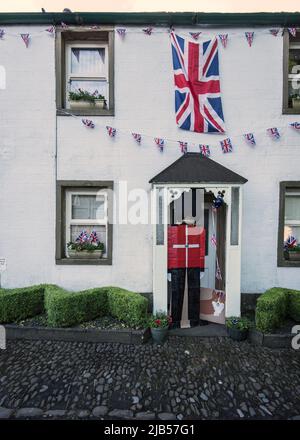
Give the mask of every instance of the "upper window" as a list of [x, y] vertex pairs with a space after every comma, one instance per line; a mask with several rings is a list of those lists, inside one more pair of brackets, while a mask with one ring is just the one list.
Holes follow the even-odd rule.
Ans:
[[113, 32], [107, 31], [101, 31], [85, 30], [80, 28], [80, 30], [73, 31], [69, 30], [66, 31], [62, 30], [58, 32], [57, 47], [57, 97], [58, 111], [62, 110], [62, 115], [64, 110], [79, 115], [113, 115], [114, 107], [113, 61]]
[[300, 68], [300, 32], [297, 32], [296, 37], [291, 36], [287, 31], [285, 31], [284, 38], [284, 85], [283, 108], [284, 113], [289, 113], [293, 114], [300, 113], [300, 82], [299, 78]]
[[300, 266], [300, 182], [281, 182], [280, 187], [280, 200], [279, 223], [278, 250], [278, 266]]

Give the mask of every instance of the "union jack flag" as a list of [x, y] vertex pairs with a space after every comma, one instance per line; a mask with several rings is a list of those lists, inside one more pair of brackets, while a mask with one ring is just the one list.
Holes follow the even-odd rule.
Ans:
[[151, 35], [153, 30], [153, 28], [152, 27], [148, 27], [148, 28], [143, 29], [143, 32], [148, 35]]
[[92, 243], [99, 243], [99, 239], [98, 238], [97, 233], [96, 231], [92, 231], [90, 235], [89, 240]]
[[245, 32], [245, 35], [248, 43], [251, 48], [254, 38], [254, 32]]
[[279, 29], [270, 29], [269, 31], [271, 35], [275, 36], [276, 37], [278, 35], [279, 31]]
[[200, 144], [199, 146], [200, 152], [203, 156], [209, 157], [210, 155], [210, 149], [209, 145]]
[[244, 137], [244, 138], [248, 144], [252, 145], [256, 145], [255, 139], [253, 133], [248, 133], [243, 135]]
[[136, 133], [132, 133], [132, 135], [135, 141], [139, 144], [141, 144], [141, 140], [142, 140], [141, 134]]
[[289, 33], [294, 37], [296, 37], [297, 31], [298, 30], [294, 27], [290, 27], [292, 28], [288, 28]]
[[124, 28], [117, 28], [116, 31], [121, 38], [124, 38], [126, 33], [126, 29]]
[[185, 154], [187, 153], [188, 145], [188, 143], [187, 142], [179, 141], [178, 142], [182, 153]]
[[55, 27], [53, 26], [52, 26], [48, 28], [47, 27], [46, 32], [47, 32], [52, 35], [53, 35], [55, 31]]
[[221, 147], [224, 154], [227, 153], [233, 152], [232, 151], [232, 144], [230, 138], [228, 138], [222, 141], [220, 141]]
[[198, 39], [202, 32], [190, 32], [190, 34], [194, 40], [198, 40]]
[[83, 243], [89, 240], [89, 237], [86, 231], [84, 230], [83, 230], [76, 239], [75, 241], [78, 243]]
[[109, 136], [111, 137], [115, 137], [116, 133], [116, 129], [110, 126], [106, 126], [107, 131]]
[[91, 129], [95, 128], [95, 125], [92, 120], [86, 119], [82, 119], [83, 126], [84, 124], [87, 128], [91, 128]]
[[156, 138], [154, 139], [156, 144], [159, 148], [159, 149], [162, 153], [165, 145], [165, 140], [161, 138]]
[[280, 134], [277, 128], [275, 127], [273, 128], [271, 128], [267, 129], [267, 133], [275, 140], [278, 140], [280, 138]]
[[5, 34], [5, 31], [2, 29], [0, 29], [0, 39], [2, 39]]
[[21, 34], [21, 38], [22, 38], [25, 44], [26, 48], [28, 48], [30, 40], [30, 34]]
[[172, 54], [173, 60], [175, 91], [175, 100], [176, 120], [177, 124], [181, 129], [203, 133], [219, 132], [223, 133], [225, 130], [220, 88], [219, 68], [218, 55], [218, 42], [217, 38], [201, 43], [192, 42], [180, 37], [174, 33], [171, 33]]
[[296, 246], [297, 244], [297, 240], [294, 236], [290, 235], [289, 235], [287, 239], [284, 243], [284, 247], [287, 248], [292, 248]]
[[300, 123], [296, 122], [292, 123], [291, 122], [290, 126], [295, 129], [298, 130], [300, 130]]
[[227, 47], [228, 39], [228, 34], [220, 34], [219, 37], [222, 44], [225, 49]]
[[217, 239], [215, 234], [213, 234], [210, 241], [211, 241], [212, 245], [216, 247], [217, 245]]

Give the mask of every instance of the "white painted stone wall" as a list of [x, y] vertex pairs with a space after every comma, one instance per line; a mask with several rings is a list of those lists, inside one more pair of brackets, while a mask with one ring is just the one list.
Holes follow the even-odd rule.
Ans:
[[[220, 65], [223, 106], [228, 135], [234, 142], [234, 154], [223, 155], [217, 144], [222, 137], [215, 135], [203, 135], [179, 130], [175, 125], [173, 79], [169, 35], [157, 32], [150, 37], [139, 32], [128, 32], [123, 42], [117, 35], [115, 41], [115, 117], [94, 117], [95, 130], [87, 130], [78, 119], [61, 116], [57, 118], [58, 180], [114, 180], [116, 186], [119, 180], [127, 180], [129, 189], [138, 187], [150, 191], [149, 179], [181, 156], [176, 143], [167, 143], [164, 154], [159, 153], [152, 140], [155, 136], [213, 145], [211, 158], [249, 179], [244, 189], [243, 229], [242, 236], [242, 292], [261, 292], [274, 285], [298, 288], [300, 283], [300, 268], [277, 268], [277, 241], [279, 180], [300, 180], [300, 138], [287, 125], [298, 117], [282, 114], [282, 38], [265, 35], [258, 35], [250, 49], [243, 36], [230, 39], [227, 49], [220, 48]], [[1, 108], [0, 113], [0, 257], [7, 257], [7, 270], [2, 276], [2, 285], [8, 287], [44, 282], [56, 283], [71, 289], [77, 289], [112, 284], [143, 292], [152, 292], [152, 226], [114, 226], [113, 266], [55, 266], [55, 145], [56, 133], [54, 39], [50, 36], [41, 32], [40, 37], [34, 37], [28, 50], [20, 37], [7, 36], [0, 44], [0, 64], [6, 68], [7, 88], [0, 91]], [[281, 142], [272, 142], [264, 132], [267, 127], [286, 126]], [[257, 147], [253, 148], [246, 145], [242, 138], [233, 138], [244, 132], [256, 132]], [[106, 124], [128, 131], [128, 135], [120, 132], [113, 141], [106, 135]], [[44, 27], [13, 27], [6, 30], [15, 33], [43, 31]], [[147, 134], [141, 146], [137, 146], [130, 135], [131, 131]], [[212, 33], [223, 33], [226, 29], [214, 29]], [[178, 33], [193, 29], [177, 29]], [[243, 33], [245, 28], [234, 30]]]

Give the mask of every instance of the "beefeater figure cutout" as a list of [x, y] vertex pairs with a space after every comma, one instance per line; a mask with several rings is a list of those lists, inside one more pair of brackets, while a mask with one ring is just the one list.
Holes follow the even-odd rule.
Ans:
[[[205, 260], [205, 231], [203, 227], [195, 226], [195, 220], [192, 218], [185, 218], [182, 225], [168, 226], [168, 271], [171, 276], [171, 287], [170, 312], [172, 319], [173, 327], [191, 327], [199, 324], [200, 306], [200, 272], [204, 270]], [[187, 314], [188, 322], [182, 322], [184, 299], [187, 301]]]

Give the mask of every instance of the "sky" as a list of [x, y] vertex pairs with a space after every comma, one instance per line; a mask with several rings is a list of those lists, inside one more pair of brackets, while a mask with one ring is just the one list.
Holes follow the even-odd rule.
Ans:
[[187, 11], [210, 12], [277, 12], [281, 11], [294, 12], [300, 10], [300, 4], [299, 0], [109, 0], [29, 0], [0, 0], [0, 12], [39, 12], [43, 6], [49, 12], [60, 12], [65, 8], [69, 8], [73, 11], [99, 11], [113, 11], [131, 12], [138, 11]]

